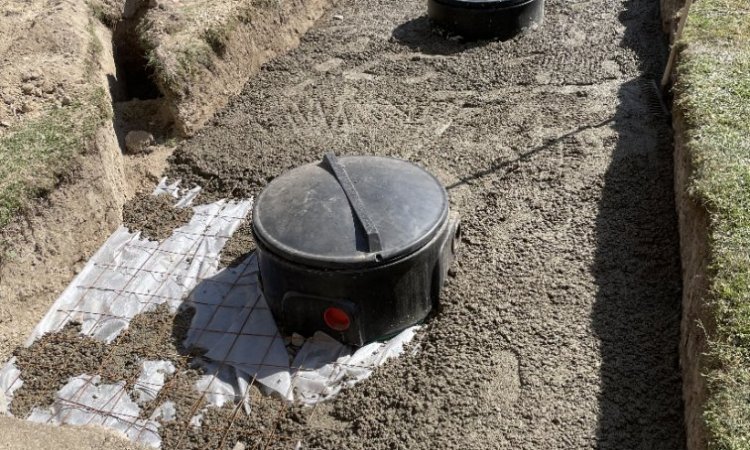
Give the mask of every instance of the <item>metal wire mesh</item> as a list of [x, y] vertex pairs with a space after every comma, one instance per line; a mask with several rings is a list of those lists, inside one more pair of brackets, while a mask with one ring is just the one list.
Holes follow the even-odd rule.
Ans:
[[[255, 311], [270, 315], [256, 288], [258, 298], [249, 298], [244, 295], [257, 284], [257, 268], [251, 255], [237, 266], [217, 273], [213, 270], [187, 272], [175, 270], [199, 258], [218, 261], [219, 254], [204, 251], [208, 241], [224, 244], [246, 216], [224, 214], [226, 207], [213, 209], [211, 214], [195, 214], [203, 223], [198, 232], [176, 230], [171, 238], [155, 246], [133, 238], [124, 250], [135, 256], [124, 262], [105, 252], [95, 255], [85, 276], [79, 276], [67, 290], [75, 301], [57, 302], [47, 316], [53, 319], [48, 331], [61, 330], [68, 322], [86, 317], [85, 334], [94, 335], [114, 320], [126, 324], [137, 315], [153, 310], [161, 304], [170, 304], [174, 313], [184, 304], [201, 309], [201, 320], [193, 320], [189, 332], [193, 342], [222, 339], [232, 340], [221, 358], [213, 358], [210, 382], [200, 390], [188, 413], [174, 420], [183, 421], [184, 429], [175, 448], [184, 448], [191, 420], [207, 405], [207, 397], [225, 395], [225, 391], [213, 390], [214, 384], [224, 370], [245, 362], [242, 354], [236, 348], [247, 349], [247, 338], [253, 338], [254, 353], [262, 354], [257, 371], [285, 369], [295, 378], [304, 368], [304, 364], [285, 366], [268, 357], [272, 346], [284, 341], [277, 330], [245, 327]], [[57, 419], [63, 423], [75, 411], [88, 411], [93, 413], [86, 424], [108, 425], [114, 421], [121, 425], [132, 440], [139, 441], [144, 433], [158, 433], [158, 425], [139, 415], [118, 412], [118, 405], [128, 397], [133, 382], [122, 383], [109, 397], [100, 401], [95, 408], [81, 399], [87, 388], [99, 380], [112, 378], [113, 352], [111, 348], [96, 368], [71, 397], [55, 400], [63, 415]], [[257, 381], [255, 375], [236, 398], [228, 419], [218, 430], [214, 424], [201, 428], [202, 433], [220, 433], [220, 446], [234, 446], [227, 439], [233, 433], [255, 443], [255, 448], [296, 448], [298, 438], [277, 433], [278, 424], [290, 406], [288, 402], [279, 402], [269, 430], [234, 429], [237, 418], [246, 413], [243, 409], [245, 402], [253, 409], [253, 397], [248, 394]], [[159, 393], [161, 399], [180, 395], [180, 386], [174, 383], [154, 384], [143, 382], [142, 387]], [[215, 318], [221, 316], [239, 316], [245, 311], [245, 322], [229, 329]], [[137, 306], [120, 315], [111, 306], [124, 299]], [[177, 353], [169, 356], [175, 361], [188, 361], [192, 355]], [[329, 361], [333, 367], [347, 366], [365, 369], [369, 367]], [[236, 205], [228, 204], [232, 212], [236, 212]], [[223, 222], [224, 227], [216, 227], [215, 221]], [[54, 416], [50, 415], [47, 421], [51, 423]], [[6, 389], [6, 396], [13, 394]], [[324, 396], [322, 389], [317, 395]]]

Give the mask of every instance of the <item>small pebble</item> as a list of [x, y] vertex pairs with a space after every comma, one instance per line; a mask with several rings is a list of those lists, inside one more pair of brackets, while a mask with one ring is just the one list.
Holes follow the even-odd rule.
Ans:
[[306, 339], [302, 336], [296, 333], [294, 333], [291, 338], [291, 344], [296, 347], [300, 347], [304, 344], [305, 340]]
[[38, 79], [40, 77], [39, 73], [34, 71], [30, 71], [22, 75], [21, 79], [25, 82]]
[[147, 151], [154, 141], [154, 136], [148, 132], [140, 130], [137, 130], [128, 132], [125, 138], [125, 151], [132, 154], [143, 153]]

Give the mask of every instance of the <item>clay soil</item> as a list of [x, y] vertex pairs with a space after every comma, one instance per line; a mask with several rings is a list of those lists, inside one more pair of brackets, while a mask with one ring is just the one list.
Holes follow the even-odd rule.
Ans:
[[464, 229], [463, 254], [445, 289], [441, 311], [418, 337], [419, 352], [390, 363], [369, 379], [317, 408], [279, 411], [266, 441], [319, 449], [397, 449], [594, 448], [679, 449], [684, 447], [678, 351], [681, 280], [672, 184], [671, 136], [666, 120], [652, 107], [655, 101], [647, 81], [658, 77], [665, 55], [657, 0], [548, 1], [544, 27], [508, 42], [469, 43], [432, 31], [421, 0], [343, 0], [308, 33], [297, 50], [266, 65], [206, 130], [177, 149], [168, 171], [171, 176], [203, 185], [208, 196], [253, 196], [274, 177], [302, 163], [318, 160], [326, 150], [344, 154], [381, 154], [415, 161], [437, 174], [448, 187], [453, 209], [461, 214]]

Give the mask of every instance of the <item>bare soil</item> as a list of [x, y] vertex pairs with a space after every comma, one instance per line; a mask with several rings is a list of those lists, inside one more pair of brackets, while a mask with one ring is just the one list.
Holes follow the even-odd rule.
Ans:
[[167, 100], [174, 118], [177, 131], [184, 135], [193, 135], [210, 119], [217, 110], [225, 106], [230, 96], [238, 93], [249, 77], [257, 73], [261, 65], [273, 57], [297, 46], [300, 37], [322, 13], [330, 2], [326, 0], [259, 1], [249, 0], [232, 1], [198, 0], [168, 1], [132, 1], [137, 7], [131, 20], [139, 37], [133, 44], [145, 43], [140, 56], [142, 65], [147, 60], [152, 77]]
[[64, 106], [81, 99], [81, 94], [89, 90], [90, 67], [87, 62], [90, 54], [89, 15], [88, 6], [83, 2], [69, 2], [36, 0], [32, 1], [0, 0], [0, 30], [4, 30], [0, 37], [0, 65], [3, 69], [0, 73], [0, 135], [10, 127], [30, 118], [37, 117], [52, 108]]
[[106, 345], [90, 338], [80, 336], [80, 324], [70, 324], [59, 332], [45, 335], [29, 348], [21, 347], [14, 352], [24, 382], [21, 388], [15, 393], [10, 409], [13, 415], [20, 418], [26, 418], [35, 406], [42, 407], [50, 405], [54, 402], [56, 392], [68, 382], [69, 378], [84, 374], [95, 373], [107, 354]]
[[192, 208], [174, 208], [174, 198], [165, 194], [155, 196], [148, 193], [140, 193], [123, 205], [123, 223], [132, 232], [141, 231], [142, 236], [150, 240], [161, 241], [169, 237], [175, 229], [187, 224], [193, 216], [194, 212]]
[[[187, 368], [188, 358], [182, 356], [184, 352], [181, 344], [186, 336], [192, 315], [188, 310], [176, 317], [172, 315], [166, 305], [160, 305], [153, 311], [138, 315], [130, 324], [129, 328], [108, 345], [80, 334], [80, 324], [71, 323], [61, 331], [44, 335], [29, 347], [20, 347], [15, 350], [16, 366], [20, 369], [23, 386], [15, 393], [10, 409], [14, 416], [22, 418], [27, 416], [33, 408], [51, 405], [55, 398], [55, 393], [73, 377], [82, 374], [101, 375], [105, 382], [125, 381], [128, 391], [132, 388], [141, 371], [141, 362], [147, 360], [170, 360], [180, 371]], [[158, 398], [143, 408], [142, 417], [147, 418], [157, 405]]]
[[147, 448], [132, 443], [122, 436], [117, 435], [102, 427], [97, 426], [75, 427], [43, 425], [17, 419], [10, 417], [0, 416], [0, 427], [3, 431], [3, 438], [0, 444], [0, 449], [5, 450], [31, 449], [38, 450], [58, 450], [62, 448], [66, 449], [87, 450], [143, 450]]
[[[122, 131], [123, 120], [118, 112], [111, 122], [98, 129], [90, 142], [83, 143], [72, 169], [57, 180], [52, 190], [26, 207], [25, 211], [0, 231], [0, 360], [6, 360], [14, 348], [22, 343], [55, 299], [107, 237], [122, 222], [122, 205], [127, 198], [144, 189], [152, 189], [165, 166], [165, 159], [171, 152], [170, 146], [159, 144], [150, 155], [124, 157], [118, 144], [118, 131]], [[116, 79], [117, 70], [111, 45], [112, 33], [104, 25], [93, 19], [88, 4], [72, 2], [20, 2], [13, 0], [0, 0], [0, 29], [9, 31], [0, 35], [0, 57], [4, 66], [0, 78], [0, 93], [5, 101], [0, 107], [0, 120], [22, 128], [27, 121], [43, 115], [62, 104], [58, 94], [38, 96], [22, 92], [23, 79], [33, 74], [35, 80], [50, 82], [73, 101], [86, 101], [82, 92], [109, 88], [108, 81]], [[25, 101], [34, 101], [32, 112], [13, 114], [13, 107]], [[0, 136], [7, 129], [0, 126]]]
[[252, 225], [250, 217], [241, 225], [229, 239], [222, 250], [220, 256], [219, 267], [234, 267], [243, 261], [250, 253], [254, 251], [256, 247], [252, 232]]
[[[178, 421], [162, 425], [164, 448], [234, 447], [237, 442], [282, 448], [337, 449], [641, 448], [681, 449], [684, 439], [678, 355], [681, 281], [672, 182], [671, 138], [667, 124], [648, 108], [652, 102], [642, 80], [657, 77], [665, 57], [657, 0], [604, 0], [593, 4], [549, 0], [544, 27], [511, 41], [470, 43], [434, 31], [425, 17], [422, 0], [344, 0], [304, 37], [298, 49], [267, 64], [206, 130], [180, 147], [172, 159], [169, 175], [204, 186], [207, 198], [256, 195], [274, 176], [332, 150], [340, 154], [381, 154], [413, 160], [431, 170], [449, 187], [453, 209], [461, 214], [464, 228], [463, 255], [446, 287], [440, 312], [418, 337], [419, 352], [391, 362], [371, 378], [317, 408], [289, 407], [253, 391], [254, 415], [248, 416], [234, 406], [208, 412], [200, 430], [189, 425], [191, 408], [200, 404], [191, 385], [200, 372], [191, 369], [173, 329], [185, 319], [164, 314], [137, 336], [138, 321], [107, 354], [108, 367], [118, 379], [132, 379], [138, 355], [165, 357], [183, 364], [166, 389], [178, 405]], [[13, 293], [2, 314], [4, 355], [15, 346], [86, 257], [72, 234], [62, 247], [44, 244], [61, 236], [45, 237], [39, 225], [24, 235], [23, 264], [4, 265], [0, 294]], [[98, 228], [98, 237], [119, 220], [118, 200], [105, 206], [106, 220], [73, 220], [61, 210], [54, 213], [65, 225]], [[249, 226], [224, 253], [226, 264], [253, 247]], [[34, 262], [61, 269], [31, 287]], [[75, 211], [84, 211], [99, 198], [80, 196]], [[50, 382], [38, 382], [46, 393], [29, 404], [49, 402]], [[100, 176], [125, 185], [113, 168]], [[40, 346], [34, 360], [55, 357]], [[78, 354], [81, 342], [75, 341], [73, 353], [53, 347], [61, 355]], [[44, 377], [28, 373], [31, 387]], [[83, 245], [94, 250], [98, 238]]]
[[675, 150], [674, 154], [675, 174], [675, 192], [681, 240], [680, 241], [682, 260], [683, 294], [680, 351], [680, 360], [682, 369], [687, 449], [707, 449], [708, 437], [704, 420], [705, 404], [709, 393], [705, 373], [710, 366], [707, 337], [713, 335], [716, 328], [716, 320], [704, 299], [710, 298], [710, 272], [709, 268], [710, 254], [709, 234], [710, 224], [709, 215], [705, 207], [689, 194], [690, 178], [695, 172], [686, 144], [685, 121], [682, 111], [675, 112]]
[[318, 160], [326, 150], [344, 154], [380, 154], [413, 160], [437, 174], [450, 190], [453, 208], [461, 214], [464, 228], [463, 255], [445, 289], [440, 313], [419, 337], [420, 352], [393, 362], [328, 404], [303, 412], [303, 424], [328, 424], [326, 429], [296, 425], [300, 419], [279, 413], [273, 442], [301, 440], [304, 448], [336, 449], [639, 448], [679, 449], [685, 447], [678, 355], [681, 287], [678, 239], [672, 187], [671, 135], [667, 123], [649, 107], [654, 103], [647, 81], [658, 77], [666, 55], [657, 0], [608, 0], [586, 3], [549, 0], [544, 27], [511, 41], [470, 43], [433, 32], [419, 0], [344, 1], [317, 23], [294, 52], [270, 62], [218, 116], [213, 124], [175, 151], [168, 174], [204, 186], [208, 195], [248, 196], [257, 194], [272, 178], [302, 163]]
[[[24, 213], [0, 231], [0, 360], [5, 361], [24, 340], [52, 302], [109, 234], [121, 223], [123, 202], [138, 192], [152, 188], [158, 178], [172, 149], [169, 140], [174, 125], [171, 111], [152, 81], [137, 78], [145, 74], [145, 55], [140, 48], [122, 48], [118, 43], [131, 42], [117, 34], [127, 5], [121, 0], [94, 0], [87, 2], [0, 0], [0, 115], [0, 137], [8, 130], [22, 129], [26, 122], [42, 117], [50, 111], [86, 100], [86, 93], [98, 88], [109, 91], [115, 116], [110, 124], [105, 124], [81, 150], [81, 159], [75, 161], [75, 170], [60, 177], [50, 192], [27, 207]], [[2, 448], [131, 448], [105, 430], [56, 430], [3, 418], [0, 422], [3, 437]], [[264, 35], [278, 38], [274, 46], [243, 42], [238, 48], [243, 51], [232, 55], [231, 62], [243, 71], [227, 70], [225, 81], [239, 89], [247, 76], [272, 55], [296, 43], [295, 39], [312, 20], [312, 16], [279, 18], [288, 22], [287, 34], [272, 34], [265, 28]], [[49, 373], [30, 375], [27, 387], [40, 389], [38, 399], [27, 397], [27, 405], [21, 405], [25, 394], [21, 392], [16, 408], [28, 409], [51, 396], [61, 374], [51, 369]], [[123, 138], [129, 130], [147, 130], [157, 138], [149, 154], [122, 157]], [[208, 97], [192, 101], [205, 103], [202, 113], [205, 120], [231, 93], [217, 82]], [[68, 345], [62, 336], [63, 343], [49, 347], [73, 362], [83, 354], [79, 345]], [[236, 2], [205, 2], [204, 8], [228, 8]], [[186, 29], [199, 35], [204, 31], [193, 24]], [[128, 2], [131, 8], [145, 2]], [[126, 77], [126, 72], [134, 72], [134, 76]]]
[[233, 449], [237, 443], [243, 443], [248, 448], [264, 448], [276, 450], [294, 448], [295, 443], [291, 443], [290, 439], [277, 436], [277, 426], [280, 417], [286, 417], [287, 406], [282, 401], [265, 395], [253, 386], [249, 393], [253, 410], [250, 415], [246, 414], [242, 406], [230, 404], [220, 408], [208, 408], [202, 412], [201, 427], [194, 427], [188, 423], [190, 410], [196, 405], [202, 405], [197, 401], [195, 394], [177, 397], [178, 420], [166, 423], [159, 429], [162, 439], [162, 448], [193, 450], [209, 448], [216, 449]]

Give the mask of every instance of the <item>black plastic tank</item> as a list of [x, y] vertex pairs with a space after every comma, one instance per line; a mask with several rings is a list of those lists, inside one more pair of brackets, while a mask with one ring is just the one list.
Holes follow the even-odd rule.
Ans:
[[428, 14], [432, 21], [443, 28], [469, 39], [487, 39], [494, 38], [506, 40], [535, 25], [541, 25], [544, 14], [544, 0], [428, 0]]
[[450, 214], [447, 192], [434, 176], [412, 163], [392, 158], [369, 156], [336, 157], [329, 153], [321, 162], [298, 167], [274, 179], [256, 199], [253, 216], [253, 231], [257, 244], [261, 286], [269, 306], [282, 332], [310, 336], [317, 331], [323, 331], [345, 343], [359, 345], [386, 338], [424, 320], [438, 303], [440, 290], [455, 253], [459, 228], [458, 220]]

